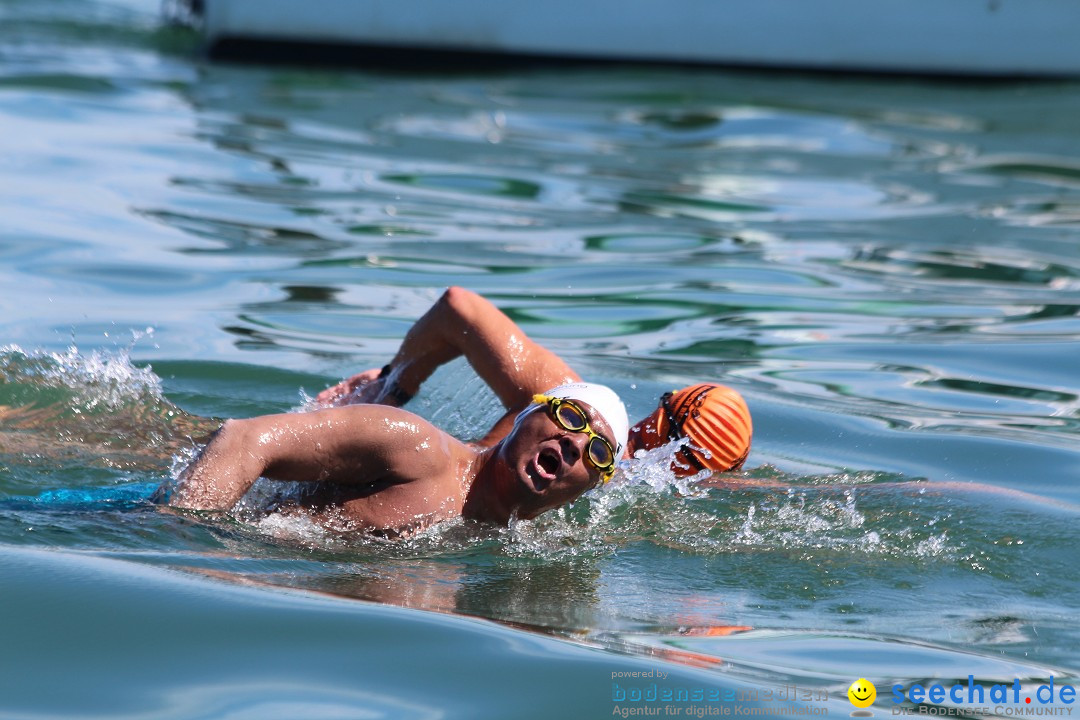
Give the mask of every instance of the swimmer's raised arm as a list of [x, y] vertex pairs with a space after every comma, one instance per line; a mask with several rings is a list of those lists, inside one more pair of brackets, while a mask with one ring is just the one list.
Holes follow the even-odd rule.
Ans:
[[435, 369], [449, 361], [464, 355], [479, 377], [487, 383], [510, 412], [514, 414], [529, 404], [534, 394], [565, 383], [580, 381], [580, 377], [557, 355], [531, 340], [520, 327], [489, 301], [474, 292], [458, 287], [450, 287], [425, 315], [420, 318], [407, 334], [398, 352], [384, 371], [370, 370], [358, 374], [321, 393], [316, 399], [325, 403], [374, 402], [396, 406], [414, 395]]
[[[515, 415], [530, 403], [532, 395], [563, 383], [580, 381], [580, 377], [558, 356], [534, 342], [508, 317], [482, 296], [459, 287], [451, 287], [410, 330], [395, 357], [382, 371], [370, 370], [356, 375], [321, 393], [317, 399], [324, 404], [379, 403], [390, 405], [405, 404], [437, 367], [464, 354], [476, 372], [495, 392], [508, 411], [477, 444], [490, 447], [510, 431]], [[655, 409], [632, 427], [626, 452], [655, 448], [677, 439], [690, 440], [672, 467], [678, 475], [688, 475], [706, 469], [724, 472], [741, 468], [749, 452], [752, 435], [752, 420], [744, 399], [737, 391], [716, 382], [701, 382], [661, 395]]]
[[214, 435], [202, 453], [182, 474], [169, 504], [176, 507], [203, 510], [228, 510], [236, 504], [259, 477], [290, 481], [308, 481], [360, 485], [382, 482], [401, 484], [432, 474], [447, 463], [444, 453], [418, 451], [418, 447], [446, 447], [446, 435], [411, 413], [391, 408], [358, 405], [306, 413], [271, 415], [241, 420], [228, 420]]

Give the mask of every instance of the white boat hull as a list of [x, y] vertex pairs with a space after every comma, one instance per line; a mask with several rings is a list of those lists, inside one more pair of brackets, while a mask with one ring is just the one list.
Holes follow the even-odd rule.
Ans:
[[547, 0], [529, 3], [483, 0], [309, 0], [205, 0], [205, 31], [211, 48], [231, 41], [282, 42], [605, 60], [623, 60], [959, 75], [1080, 75], [1080, 3], [1076, 0], [733, 0]]

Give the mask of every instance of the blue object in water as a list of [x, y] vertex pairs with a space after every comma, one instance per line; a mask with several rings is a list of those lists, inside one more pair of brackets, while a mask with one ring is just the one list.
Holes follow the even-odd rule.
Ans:
[[89, 509], [101, 506], [112, 508], [139, 505], [154, 501], [160, 484], [152, 482], [142, 482], [114, 486], [81, 488], [66, 488], [45, 491], [29, 501], [35, 505], [61, 506], [82, 509]]

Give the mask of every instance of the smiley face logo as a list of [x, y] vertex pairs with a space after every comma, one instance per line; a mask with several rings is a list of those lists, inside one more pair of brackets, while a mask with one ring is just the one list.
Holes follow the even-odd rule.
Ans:
[[876, 698], [876, 687], [870, 682], [864, 678], [860, 678], [850, 685], [848, 692], [848, 697], [853, 706], [860, 708], [866, 708], [873, 704]]

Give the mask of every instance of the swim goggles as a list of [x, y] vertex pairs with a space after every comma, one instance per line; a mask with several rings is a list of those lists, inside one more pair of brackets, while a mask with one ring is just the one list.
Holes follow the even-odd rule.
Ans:
[[[677, 420], [671, 405], [671, 400], [674, 394], [673, 392], [666, 392], [661, 399], [661, 404], [668, 422], [668, 441], [675, 441], [688, 436], [683, 429], [683, 424], [689, 415], [689, 405], [681, 420]], [[683, 459], [699, 472], [706, 469], [699, 459], [695, 456], [688, 446], [684, 443], [675, 454], [676, 458]]]
[[535, 403], [546, 404], [550, 415], [557, 425], [568, 431], [585, 433], [590, 437], [586, 447], [586, 458], [600, 473], [602, 482], [607, 483], [614, 474], [616, 460], [613, 446], [608, 440], [594, 431], [591, 427], [585, 411], [573, 401], [536, 393], [533, 397]]

